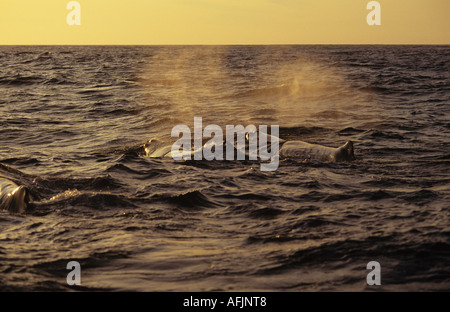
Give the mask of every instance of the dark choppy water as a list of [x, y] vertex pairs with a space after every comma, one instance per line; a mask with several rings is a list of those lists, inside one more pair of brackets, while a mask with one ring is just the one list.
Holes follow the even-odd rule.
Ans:
[[[450, 191], [449, 161], [450, 157], [450, 46], [272, 46], [180, 47], [0, 47], [0, 175], [29, 187], [36, 206], [23, 216], [0, 210], [0, 290], [68, 290], [66, 264], [72, 260], [80, 261], [83, 289], [166, 291], [236, 291], [373, 290], [366, 283], [366, 264], [374, 259], [382, 265], [382, 290], [450, 290], [450, 232], [449, 213]], [[337, 147], [350, 139], [355, 143], [357, 161], [350, 163], [324, 163], [283, 160], [276, 172], [261, 172], [257, 161], [205, 161], [175, 162], [171, 159], [152, 159], [142, 156], [141, 145], [150, 138], [168, 139], [173, 125], [184, 124], [193, 127], [193, 116], [203, 117], [204, 124], [280, 125], [280, 137]]]

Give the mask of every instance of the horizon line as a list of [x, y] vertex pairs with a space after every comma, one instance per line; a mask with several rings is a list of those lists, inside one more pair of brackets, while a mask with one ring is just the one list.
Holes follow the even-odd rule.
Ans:
[[247, 44], [241, 43], [222, 44], [192, 43], [186, 44], [178, 43], [170, 44], [172, 43], [162, 44], [131, 44], [122, 43], [100, 44], [67, 44], [49, 43], [29, 44], [25, 43], [13, 44], [1, 44], [0, 42], [0, 46], [303, 46], [323, 46], [325, 45], [330, 46], [334, 45], [338, 46], [446, 46], [450, 45], [450, 43], [259, 43], [251, 43]]

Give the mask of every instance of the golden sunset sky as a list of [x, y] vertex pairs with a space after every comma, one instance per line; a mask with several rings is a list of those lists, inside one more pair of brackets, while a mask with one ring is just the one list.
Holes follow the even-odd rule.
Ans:
[[450, 0], [379, 0], [381, 7], [381, 26], [369, 26], [365, 20], [369, 11], [366, 7], [369, 0], [155, 0], [78, 0], [81, 7], [81, 26], [68, 26], [66, 18], [70, 11], [66, 7], [70, 0], [0, 0], [0, 44], [14, 45], [19, 44], [156, 44], [450, 44]]

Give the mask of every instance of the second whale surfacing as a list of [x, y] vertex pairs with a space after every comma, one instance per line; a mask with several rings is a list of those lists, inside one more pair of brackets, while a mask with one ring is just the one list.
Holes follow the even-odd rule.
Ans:
[[24, 213], [28, 207], [29, 203], [30, 197], [27, 190], [24, 186], [18, 186], [17, 184], [6, 178], [0, 177], [0, 209], [7, 210], [13, 212]]

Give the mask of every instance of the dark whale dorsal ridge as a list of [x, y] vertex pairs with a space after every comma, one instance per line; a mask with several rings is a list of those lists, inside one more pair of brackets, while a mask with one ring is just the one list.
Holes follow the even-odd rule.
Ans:
[[356, 159], [354, 153], [353, 141], [348, 141], [347, 142], [336, 150], [335, 157], [335, 161], [352, 161]]

